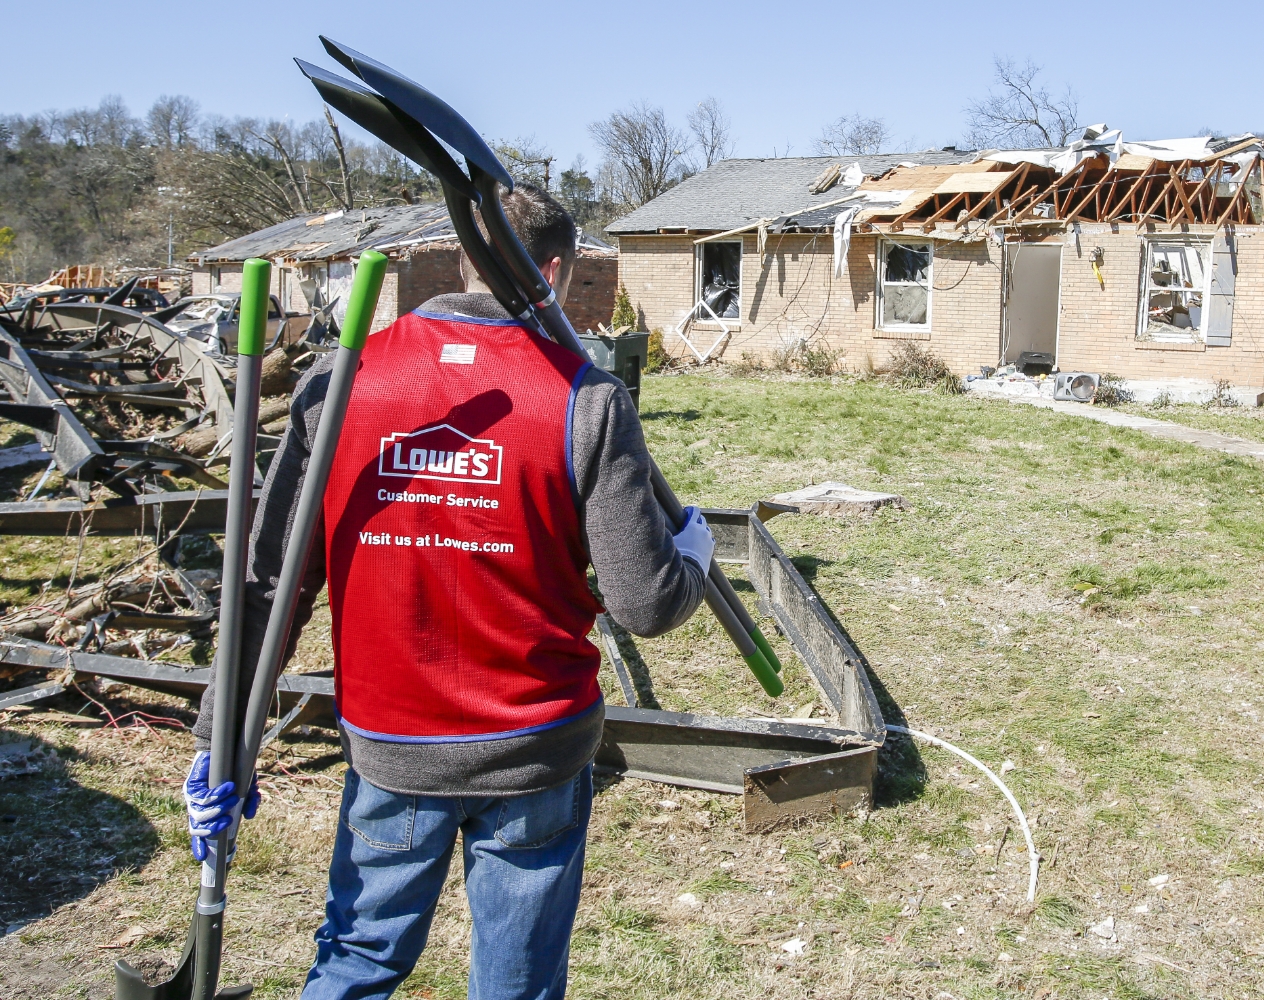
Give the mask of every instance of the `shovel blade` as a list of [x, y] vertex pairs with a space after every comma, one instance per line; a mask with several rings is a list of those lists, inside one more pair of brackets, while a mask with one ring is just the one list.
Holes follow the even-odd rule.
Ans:
[[301, 59], [295, 59], [296, 64], [314, 85], [326, 103], [417, 164], [457, 190], [463, 196], [477, 204], [480, 198], [471, 181], [450, 156], [445, 148], [418, 123], [381, 97], [360, 84], [333, 74]]
[[391, 68], [324, 36], [320, 36], [322, 43], [330, 55], [357, 75], [368, 85], [455, 149], [470, 161], [511, 191], [514, 185], [513, 179], [476, 130], [458, 113], [440, 98]]
[[[190, 926], [185, 945], [175, 971], [166, 981], [151, 985], [145, 982], [142, 974], [121, 958], [115, 965], [115, 1000], [193, 1000], [195, 993], [195, 976], [198, 964], [200, 935], [204, 947], [212, 948], [210, 954], [213, 958], [218, 948], [218, 938], [213, 935], [208, 938], [208, 922], [195, 914]], [[216, 1000], [240, 1000], [252, 994], [253, 985], [245, 984], [240, 986], [228, 988], [215, 993]], [[217, 973], [219, 964], [217, 959], [214, 963]], [[208, 987], [213, 988], [213, 979]], [[203, 991], [202, 996], [210, 995]]]

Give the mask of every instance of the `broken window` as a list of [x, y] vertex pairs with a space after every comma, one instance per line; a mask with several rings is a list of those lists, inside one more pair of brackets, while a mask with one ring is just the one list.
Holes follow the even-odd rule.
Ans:
[[1143, 340], [1185, 342], [1196, 342], [1202, 340], [1204, 295], [1206, 284], [1209, 244], [1192, 241], [1156, 241], [1148, 242], [1142, 299], [1143, 309], [1138, 337]]
[[881, 328], [928, 327], [930, 323], [930, 295], [933, 252], [930, 242], [904, 243], [884, 241], [881, 248], [880, 286], [880, 324]]
[[713, 319], [712, 313], [722, 319], [740, 319], [741, 289], [741, 267], [742, 245], [740, 241], [718, 241], [700, 244], [697, 298], [711, 310], [699, 306], [696, 318], [702, 320]]

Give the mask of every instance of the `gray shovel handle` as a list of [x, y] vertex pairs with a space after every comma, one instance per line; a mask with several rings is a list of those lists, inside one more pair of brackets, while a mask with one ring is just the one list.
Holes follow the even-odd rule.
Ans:
[[288, 543], [248, 701], [237, 759], [238, 788], [246, 788], [252, 778], [274, 691], [283, 661], [317, 524], [320, 519], [325, 491], [348, 406], [361, 351], [338, 346]]

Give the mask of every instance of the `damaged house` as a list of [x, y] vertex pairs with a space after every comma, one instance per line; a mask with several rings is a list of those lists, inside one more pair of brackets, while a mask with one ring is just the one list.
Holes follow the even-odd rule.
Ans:
[[[286, 310], [308, 313], [316, 302], [333, 303], [334, 319], [342, 321], [354, 273], [355, 261], [364, 250], [374, 249], [390, 259], [372, 329], [379, 330], [435, 295], [463, 290], [459, 267], [459, 244], [443, 204], [427, 203], [298, 217], [191, 255], [193, 296], [240, 292], [243, 261], [254, 256], [272, 260], [272, 290]], [[617, 280], [617, 249], [581, 232], [566, 311], [580, 332], [611, 320]]]
[[850, 368], [882, 367], [897, 341], [921, 340], [960, 373], [1025, 360], [1069, 370], [1108, 371], [1133, 379], [1226, 379], [1237, 385], [1264, 385], [1264, 236], [1261, 232], [1261, 142], [1255, 135], [1125, 143], [1120, 131], [1097, 128], [1065, 148], [971, 152], [949, 149], [897, 155], [724, 161], [674, 187], [608, 227], [620, 244], [620, 274], [646, 329], [662, 328], [671, 351], [707, 358], [769, 355], [807, 343], [842, 351]]

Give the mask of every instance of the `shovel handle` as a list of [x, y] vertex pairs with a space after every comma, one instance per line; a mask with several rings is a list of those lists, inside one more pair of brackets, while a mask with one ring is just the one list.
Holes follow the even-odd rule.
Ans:
[[353, 283], [338, 348], [301, 490], [245, 713], [237, 762], [238, 787], [247, 787], [253, 773], [277, 679], [284, 665], [284, 656], [300, 594], [302, 580], [322, 511], [324, 495], [353, 385], [361, 349], [367, 338], [387, 266], [387, 257], [373, 250], [362, 253]]
[[342, 347], [356, 351], [362, 350], [367, 339], [388, 264], [388, 258], [379, 252], [368, 250], [361, 255], [355, 274], [339, 342]]
[[237, 355], [258, 356], [263, 354], [266, 341], [266, 325], [268, 312], [271, 264], [267, 261], [259, 258], [251, 258], [244, 262], [242, 277], [242, 290], [240, 298]]

